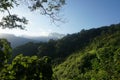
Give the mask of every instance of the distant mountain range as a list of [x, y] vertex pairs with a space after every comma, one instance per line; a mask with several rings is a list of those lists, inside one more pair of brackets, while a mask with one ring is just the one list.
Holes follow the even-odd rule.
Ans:
[[29, 36], [19, 36], [19, 37], [12, 34], [10, 34], [0, 33], [0, 38], [4, 38], [7, 39], [10, 43], [11, 41], [11, 46], [14, 48], [20, 45], [22, 45], [28, 42], [46, 42], [50, 40], [50, 39], [54, 39], [54, 40], [64, 37], [62, 36], [66, 36], [63, 34], [55, 33], [51, 33], [47, 36], [41, 36], [37, 37], [31, 36], [33, 37]]

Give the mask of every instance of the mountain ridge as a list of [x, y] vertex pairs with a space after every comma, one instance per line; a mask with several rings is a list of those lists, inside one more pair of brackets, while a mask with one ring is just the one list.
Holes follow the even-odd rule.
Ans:
[[120, 80], [120, 67], [119, 63], [120, 59], [119, 56], [120, 58], [120, 24], [115, 24], [117, 25], [110, 25], [112, 26], [98, 28], [100, 31], [100, 29], [102, 30], [101, 35], [97, 36], [91, 40], [89, 44], [87, 45], [82, 49], [67, 56], [65, 60], [61, 63], [55, 66], [54, 69], [54, 74], [58, 79], [59, 80]]
[[62, 34], [57, 33], [59, 34], [56, 36], [53, 35], [49, 36], [40, 36], [36, 37], [32, 36], [15, 36], [14, 34], [0, 33], [0, 38], [4, 38], [8, 40], [11, 44], [12, 48], [14, 48], [18, 46], [22, 45], [29, 42], [36, 42], [34, 43], [39, 42], [46, 42], [50, 40], [51, 39], [55, 39], [56, 40], [63, 37], [65, 35], [61, 36], [58, 36]]

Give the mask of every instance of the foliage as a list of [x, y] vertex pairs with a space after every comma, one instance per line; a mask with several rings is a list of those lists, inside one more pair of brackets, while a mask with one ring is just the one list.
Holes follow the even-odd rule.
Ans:
[[[8, 63], [9, 58], [11, 54], [11, 49], [10, 45], [5, 39], [1, 39], [0, 42], [0, 62], [1, 60], [0, 67], [0, 79], [5, 80], [119, 80], [120, 78], [120, 41], [120, 24], [115, 24], [117, 25], [112, 25], [108, 27], [96, 28], [98, 29], [83, 30], [79, 33], [71, 35], [67, 35], [67, 36], [61, 39], [57, 40], [50, 40], [49, 42], [40, 44], [39, 49], [39, 57], [37, 56], [24, 56], [20, 54], [13, 59], [12, 63]], [[28, 43], [27, 46], [33, 46], [29, 48], [32, 49], [32, 47], [38, 47], [38, 45], [33, 43]], [[53, 66], [55, 68], [52, 70], [51, 60], [53, 60], [54, 58], [54, 64], [58, 64]], [[59, 63], [59, 59], [65, 61], [60, 61]], [[28, 49], [29, 47], [24, 46]], [[46, 56], [50, 56], [53, 58], [48, 57]]]
[[0, 22], [0, 27], [4, 28], [2, 29], [7, 28], [11, 29], [16, 28], [25, 29], [25, 26], [28, 22], [28, 20], [24, 17], [21, 18], [19, 17], [15, 14], [11, 14], [10, 10], [13, 9], [15, 8], [13, 7], [19, 7], [20, 4], [22, 4], [26, 5], [26, 3], [29, 5], [27, 5], [31, 12], [32, 11], [41, 11], [39, 12], [43, 15], [48, 15], [54, 23], [54, 21], [58, 21], [62, 20], [60, 19], [58, 14], [61, 8], [65, 3], [65, 0], [0, 0], [0, 12], [7, 12], [8, 14], [7, 16], [3, 16], [3, 17]]
[[21, 54], [15, 57], [12, 61], [12, 63], [8, 63], [12, 54], [12, 50], [9, 42], [5, 39], [0, 39], [0, 79], [3, 80], [52, 80], [52, 75], [53, 73], [51, 63], [51, 58], [50, 58], [46, 56], [42, 58], [38, 58], [37, 56], [24, 56]]
[[5, 63], [6, 65], [8, 61], [9, 60], [12, 53], [12, 50], [9, 42], [5, 39], [0, 39], [0, 71], [3, 66], [4, 68]]
[[[64, 59], [68, 56], [75, 52], [79, 52], [77, 51], [82, 50], [91, 43], [92, 40], [96, 38], [96, 37], [103, 36], [104, 37], [108, 36], [115, 33], [116, 31], [117, 33], [120, 29], [120, 24], [116, 24], [116, 25], [107, 26], [99, 28], [95, 28], [88, 30], [83, 30], [80, 32], [69, 35], [71, 34], [69, 34], [61, 39], [54, 41], [55, 40], [49, 41], [49, 42], [39, 46], [38, 53], [39, 56], [49, 56], [56, 60], [59, 60], [55, 62], [62, 62], [60, 61]], [[116, 42], [114, 45], [118, 44], [120, 42], [117, 42], [114, 40], [112, 41]], [[101, 44], [98, 45], [98, 47], [102, 46], [102, 41]], [[107, 42], [106, 45], [109, 45]], [[101, 41], [101, 37], [100, 37], [100, 39]], [[96, 42], [95, 45], [96, 47]]]
[[22, 53], [24, 56], [30, 56], [37, 55], [38, 49], [39, 46], [45, 43], [43, 42], [37, 43], [31, 42], [29, 42], [23, 45], [21, 45], [17, 47], [13, 48], [13, 57], [15, 57], [17, 55]]
[[11, 64], [4, 65], [6, 66], [1, 70], [0, 75], [0, 79], [5, 80], [52, 80], [52, 69], [50, 61], [51, 61], [49, 57], [45, 57], [41, 58], [41, 59], [36, 56], [28, 57], [30, 56], [27, 56], [19, 55], [15, 57]]
[[100, 35], [96, 37], [83, 49], [78, 52], [74, 53], [68, 57], [65, 61], [57, 66], [55, 66], [54, 71], [55, 74], [58, 78], [58, 80], [119, 80], [120, 78], [120, 58], [119, 60], [120, 54], [120, 35], [120, 28], [118, 24], [116, 25], [112, 25], [109, 27], [99, 28], [99, 31], [101, 28], [102, 32], [101, 35]]

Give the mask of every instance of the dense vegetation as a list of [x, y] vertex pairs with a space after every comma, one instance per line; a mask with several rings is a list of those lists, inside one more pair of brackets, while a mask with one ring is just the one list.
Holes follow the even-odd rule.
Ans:
[[[51, 40], [48, 42], [40, 43], [36, 43], [30, 42], [24, 45], [17, 47], [13, 50], [13, 52], [18, 53], [12, 55], [16, 56], [8, 65], [8, 62], [12, 53], [12, 49], [11, 50], [10, 43], [6, 41], [8, 40], [2, 39], [0, 41], [0, 79], [5, 80], [58, 80], [108, 80], [119, 80], [120, 72], [120, 36], [120, 24], [115, 24], [117, 25], [106, 26], [99, 28], [87, 30], [82, 30], [81, 32], [70, 35], [69, 34], [61, 39], [57, 40]], [[50, 64], [52, 59], [53, 66]], [[24, 54], [22, 56], [21, 52], [22, 53]], [[53, 71], [52, 68], [52, 66], [53, 67]], [[21, 55], [16, 55], [19, 54]]]
[[[119, 32], [119, 28], [120, 24], [115, 24], [117, 25], [106, 26], [99, 28], [95, 28], [88, 30], [83, 30], [80, 32], [73, 34], [69, 35], [69, 34], [61, 39], [60, 39], [56, 41], [54, 40], [50, 40], [49, 42], [39, 46], [38, 53], [39, 56], [49, 56], [53, 58], [53, 60], [54, 58], [56, 63], [60, 63], [62, 61], [67, 57], [73, 53], [76, 52], [80, 52], [78, 51], [82, 50], [91, 43], [96, 37], [106, 35], [106, 34], [110, 35], [115, 34], [118, 30]], [[103, 36], [106, 37], [108, 36]]]
[[45, 43], [43, 42], [37, 43], [31, 42], [29, 42], [25, 44], [17, 47], [15, 48], [13, 48], [13, 56], [15, 56], [22, 53], [23, 55], [27, 56], [31, 56], [36, 55], [38, 51], [38, 47], [43, 44]]
[[87, 46], [83, 49], [78, 52], [74, 53], [67, 58], [64, 62], [54, 68], [54, 72], [58, 78], [60, 80], [120, 80], [120, 24], [116, 25], [113, 25], [109, 27], [99, 28], [102, 29], [102, 32], [100, 36], [98, 36], [91, 41], [88, 46]]
[[5, 39], [0, 39], [0, 80], [52, 80], [52, 75], [53, 73], [51, 63], [51, 58], [47, 57], [40, 58], [36, 56], [28, 57], [30, 56], [24, 56], [21, 54], [17, 56], [13, 59], [11, 63], [8, 63], [10, 59], [12, 52], [12, 50], [9, 42]]

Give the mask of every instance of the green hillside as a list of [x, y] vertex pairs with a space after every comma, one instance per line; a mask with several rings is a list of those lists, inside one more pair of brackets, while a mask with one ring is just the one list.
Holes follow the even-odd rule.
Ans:
[[19, 54], [22, 54], [26, 56], [31, 56], [36, 55], [36, 54], [38, 51], [38, 47], [44, 43], [44, 42], [35, 43], [33, 42], [29, 42], [23, 45], [21, 45], [17, 47], [13, 48], [13, 56], [15, 56]]
[[[16, 53], [12, 56], [16, 57], [10, 61], [12, 62], [8, 64], [9, 58], [12, 52], [12, 50], [10, 46], [10, 43], [5, 40], [1, 40], [0, 50], [2, 54], [0, 55], [4, 57], [0, 57], [1, 64], [0, 71], [1, 69], [0, 75], [0, 79], [7, 80], [9, 79], [14, 80], [19, 80], [17, 79], [24, 80], [74, 80], [120, 80], [120, 24], [113, 24], [115, 25], [106, 26], [98, 28], [88, 29], [90, 30], [83, 30], [80, 32], [69, 35], [71, 34], [69, 34], [61, 39], [57, 40], [49, 40], [48, 42], [40, 43], [34, 43], [30, 42], [24, 45], [14, 48], [13, 52]], [[23, 53], [23, 55], [17, 55], [17, 54], [21, 54], [19, 53]], [[9, 53], [9, 55], [6, 54]]]
[[54, 74], [58, 79], [59, 80], [120, 80], [120, 24], [116, 24], [118, 25], [112, 25], [109, 27], [99, 28], [103, 30], [102, 31], [101, 35], [100, 35], [96, 37], [92, 40], [91, 41], [85, 48], [69, 56], [68, 57], [64, 62], [54, 68]]

